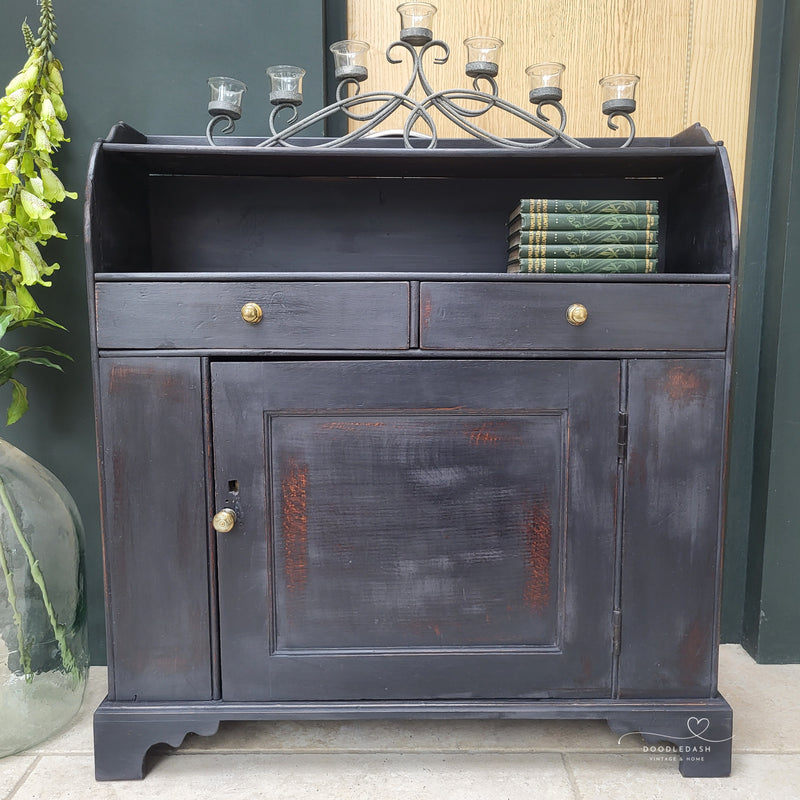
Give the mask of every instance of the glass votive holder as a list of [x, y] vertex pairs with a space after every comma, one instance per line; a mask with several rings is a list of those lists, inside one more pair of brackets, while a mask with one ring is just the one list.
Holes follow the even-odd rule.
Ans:
[[467, 52], [466, 74], [470, 77], [496, 77], [498, 73], [498, 64], [500, 51], [503, 45], [503, 41], [495, 37], [485, 37], [477, 36], [468, 38], [464, 42]]
[[396, 7], [401, 19], [401, 28], [400, 39], [405, 42], [414, 46], [421, 46], [432, 40], [433, 36], [432, 27], [432, 20], [437, 10], [433, 4], [425, 2], [405, 2]]
[[558, 62], [544, 62], [526, 67], [525, 72], [529, 79], [529, 99], [531, 103], [554, 102], [560, 102], [563, 96], [561, 84], [563, 74], [566, 66]]
[[362, 81], [368, 77], [368, 71], [365, 62], [367, 53], [369, 49], [369, 43], [357, 40], [344, 40], [332, 44], [329, 49], [334, 54], [335, 76], [338, 81], [348, 79]]
[[301, 105], [303, 100], [302, 93], [302, 80], [306, 72], [303, 68], [289, 65], [278, 65], [267, 68], [266, 72], [271, 82], [270, 101], [273, 105], [287, 104], [297, 106]]
[[244, 83], [236, 79], [218, 76], [208, 78], [208, 84], [210, 88], [210, 100], [208, 104], [208, 112], [213, 116], [225, 115], [237, 121], [241, 117], [242, 97], [247, 88]]
[[635, 92], [640, 79], [638, 75], [626, 74], [616, 74], [602, 78], [599, 82], [603, 93], [602, 112], [607, 115], [618, 113], [632, 113], [636, 108]]

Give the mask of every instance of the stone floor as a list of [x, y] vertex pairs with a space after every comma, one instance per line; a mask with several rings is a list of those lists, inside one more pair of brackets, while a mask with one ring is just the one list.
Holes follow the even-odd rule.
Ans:
[[721, 650], [719, 688], [734, 709], [734, 751], [731, 777], [719, 779], [682, 779], [675, 762], [644, 753], [641, 740], [629, 736], [622, 745], [604, 723], [595, 721], [395, 721], [231, 723], [223, 725], [216, 737], [189, 737], [178, 751], [164, 747], [149, 758], [149, 772], [144, 781], [96, 783], [93, 776], [91, 714], [105, 694], [105, 669], [93, 668], [83, 709], [70, 729], [31, 751], [0, 760], [0, 800], [49, 800], [97, 798], [157, 798], [203, 800], [273, 798], [301, 800], [308, 798], [376, 800], [447, 798], [458, 800], [587, 800], [591, 798], [680, 800], [684, 798], [800, 799], [800, 665], [758, 665], [737, 645], [724, 645]]

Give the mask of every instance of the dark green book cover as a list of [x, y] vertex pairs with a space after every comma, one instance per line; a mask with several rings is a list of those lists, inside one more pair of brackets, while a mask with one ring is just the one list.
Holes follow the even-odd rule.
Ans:
[[611, 259], [657, 259], [657, 245], [639, 244], [620, 244], [606, 243], [604, 244], [544, 244], [520, 245], [509, 250], [509, 259], [532, 258]]
[[582, 199], [576, 200], [545, 198], [523, 198], [509, 217], [513, 218], [521, 213], [586, 213], [627, 214], [658, 214], [658, 200]]
[[590, 230], [520, 230], [513, 233], [508, 237], [508, 248], [525, 245], [576, 244], [650, 244], [655, 245], [657, 241], [657, 230], [633, 230], [629, 229], [613, 230], [608, 229]]
[[509, 262], [507, 271], [525, 273], [652, 273], [656, 272], [657, 263], [655, 259], [580, 259], [558, 258], [542, 258], [540, 259], [516, 259]]
[[658, 216], [646, 214], [568, 214], [534, 213], [530, 214], [522, 213], [510, 222], [509, 229], [509, 235], [519, 230], [565, 230], [569, 229], [578, 230], [623, 230], [628, 229], [649, 231], [658, 229]]

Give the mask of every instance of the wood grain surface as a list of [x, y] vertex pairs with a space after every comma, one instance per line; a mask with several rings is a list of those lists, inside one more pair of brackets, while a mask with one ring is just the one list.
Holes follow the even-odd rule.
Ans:
[[[440, 66], [432, 62], [438, 51], [430, 52], [424, 68], [435, 90], [471, 86], [463, 72], [467, 53], [461, 42], [470, 35], [495, 35], [504, 41], [498, 81], [502, 97], [528, 109], [526, 66], [543, 61], [559, 61], [567, 65], [564, 80], [564, 104], [568, 112], [567, 132], [580, 137], [612, 135], [601, 112], [600, 77], [618, 72], [631, 72], [641, 76], [635, 116], [638, 136], [669, 136], [698, 121], [717, 139], [724, 141], [730, 155], [737, 194], [741, 198], [743, 179], [756, 0], [731, 0], [724, 4], [708, 0], [552, 0], [492, 2], [488, 0], [438, 0], [433, 26], [434, 37], [446, 41], [452, 47], [449, 62]], [[370, 75], [362, 91], [402, 90], [410, 75], [408, 55], [398, 49], [393, 54], [404, 62], [392, 66], [385, 58], [385, 48], [399, 37], [400, 23], [395, 0], [348, 0], [348, 35], [371, 43], [367, 61]], [[494, 110], [483, 118], [489, 131], [508, 136], [531, 135], [522, 121]], [[436, 122], [440, 136], [466, 136], [450, 122], [438, 116]], [[401, 112], [381, 128], [401, 128], [406, 117]]]

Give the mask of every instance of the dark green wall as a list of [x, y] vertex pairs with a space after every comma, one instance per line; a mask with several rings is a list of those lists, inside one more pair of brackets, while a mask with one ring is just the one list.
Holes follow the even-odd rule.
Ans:
[[760, 346], [747, 388], [753, 423], [753, 465], [743, 625], [743, 644], [761, 662], [800, 662], [800, 590], [796, 576], [800, 573], [800, 331], [800, 317], [796, 312], [800, 299], [800, 75], [800, 6], [785, 0], [759, 0], [754, 96], [760, 105], [754, 108], [749, 147], [750, 211], [743, 225], [748, 238], [743, 264], [753, 270], [751, 285], [756, 286], [756, 273], [761, 273], [763, 290], [760, 323], [756, 328], [754, 314], [740, 330]]
[[[71, 140], [55, 158], [64, 184], [80, 193], [80, 199], [59, 205], [55, 219], [69, 241], [48, 244], [47, 257], [62, 264], [52, 288], [35, 293], [42, 310], [68, 327], [71, 333], [50, 338], [52, 344], [70, 353], [75, 359], [63, 376], [48, 370], [30, 369], [19, 377], [28, 385], [31, 408], [24, 419], [1, 434], [52, 470], [64, 483], [77, 502], [86, 528], [91, 647], [94, 663], [105, 663], [105, 648], [96, 454], [88, 336], [88, 320], [82, 234], [83, 192], [89, 153], [93, 141], [106, 135], [113, 124], [122, 119], [145, 133], [202, 134], [208, 121], [206, 77], [227, 74], [247, 82], [243, 118], [236, 131], [257, 135], [266, 129], [267, 103], [266, 66], [279, 63], [297, 63], [308, 70], [303, 92], [310, 110], [322, 105], [324, 76], [324, 0], [295, 0], [291, 3], [251, 0], [176, 2], [172, 0], [136, 0], [127, 4], [95, 0], [53, 0], [59, 34], [55, 52], [64, 65], [65, 101], [70, 116], [64, 128]], [[0, 85], [5, 86], [27, 58], [19, 27], [26, 16], [36, 33], [39, 9], [34, 0], [5, 0], [0, 7]]]
[[754, 430], [757, 413], [759, 364], [761, 356], [767, 245], [768, 241], [773, 171], [775, 164], [775, 133], [778, 117], [781, 64], [781, 49], [775, 45], [780, 41], [783, 24], [783, 0], [779, 2], [760, 2], [757, 8], [748, 133], [748, 145], [743, 194], [739, 201], [742, 221], [740, 271], [737, 304], [729, 478], [723, 592], [722, 636], [724, 641], [740, 641], [742, 631], [748, 564], [752, 567], [757, 554], [751, 552], [751, 514], [754, 478], [764, 467], [754, 463]]

